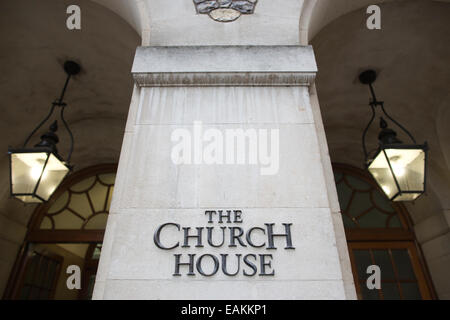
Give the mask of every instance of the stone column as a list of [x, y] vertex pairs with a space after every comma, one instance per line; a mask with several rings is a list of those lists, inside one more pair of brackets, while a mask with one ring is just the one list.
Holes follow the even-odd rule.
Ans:
[[[137, 50], [132, 72], [136, 83], [119, 164], [119, 169], [94, 292], [94, 299], [339, 299], [354, 298], [354, 289], [351, 278], [342, 222], [337, 222], [338, 208], [335, 188], [329, 186], [333, 181], [317, 99], [312, 103], [309, 93], [317, 70], [312, 48], [308, 46], [186, 46], [182, 47], [142, 47]], [[191, 153], [179, 153], [181, 135], [190, 133]], [[244, 132], [243, 144], [226, 138]], [[223, 139], [223, 149], [215, 143]], [[176, 154], [185, 156], [183, 163]], [[242, 146], [245, 154], [238, 153]]]

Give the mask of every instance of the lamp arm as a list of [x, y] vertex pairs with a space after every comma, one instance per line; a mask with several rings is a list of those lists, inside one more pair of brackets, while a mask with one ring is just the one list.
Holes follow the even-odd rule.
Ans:
[[28, 136], [23, 144], [23, 149], [27, 145], [32, 136], [36, 133], [51, 116], [52, 115], [56, 105], [58, 104], [54, 103], [53, 103], [49, 113], [39, 124]]
[[375, 118], [375, 112], [374, 105], [371, 103], [370, 105], [372, 113], [371, 119], [370, 120], [363, 132], [362, 138], [362, 142], [363, 150], [365, 156], [365, 160], [367, 161], [368, 155], [366, 144], [366, 136], [369, 129]]
[[370, 90], [372, 97], [373, 101], [371, 102], [376, 105], [379, 103], [376, 97], [374, 89], [372, 83], [367, 84], [369, 85]]
[[68, 84], [71, 77], [71, 73], [70, 75], [69, 73], [67, 77], [63, 88], [59, 99], [58, 100], [58, 105], [61, 105], [63, 101], [66, 89], [67, 89]]
[[[32, 137], [43, 125], [50, 118], [54, 111], [56, 105], [57, 106], [61, 106], [63, 110], [65, 106], [64, 102], [63, 104], [63, 99], [71, 76], [70, 72], [67, 76], [65, 83], [60, 96], [58, 100], [52, 103], [52, 106], [49, 113], [39, 124], [28, 136], [23, 144], [24, 149]], [[73, 140], [72, 134], [71, 134], [70, 130], [68, 130], [72, 140]], [[63, 123], [65, 124], [66, 128], [68, 128], [67, 125], [63, 119]]]
[[415, 145], [417, 143], [415, 139], [412, 135], [407, 129], [394, 119], [385, 111], [384, 104], [385, 103], [381, 102], [380, 105], [383, 112], [386, 116], [388, 118], [394, 123], [408, 135]]
[[64, 117], [64, 113], [65, 107], [64, 105], [61, 109], [60, 116], [63, 123], [70, 137], [71, 145], [70, 143], [70, 148], [67, 160], [67, 163], [70, 163], [71, 156], [73, 151], [74, 142], [74, 138], [72, 133]]

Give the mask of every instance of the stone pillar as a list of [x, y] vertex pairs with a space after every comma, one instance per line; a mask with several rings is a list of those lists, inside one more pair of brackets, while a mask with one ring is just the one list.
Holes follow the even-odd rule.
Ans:
[[[181, 47], [142, 47], [137, 50], [132, 72], [136, 83], [121, 155], [115, 189], [94, 292], [94, 299], [339, 299], [354, 298], [354, 289], [351, 278], [342, 222], [336, 222], [339, 210], [331, 170], [317, 99], [311, 101], [310, 92], [317, 70], [312, 48], [308, 46], [185, 46]], [[181, 135], [189, 134], [192, 149], [179, 154]], [[242, 144], [229, 138], [240, 132], [244, 134]], [[185, 155], [183, 163], [176, 155]]]

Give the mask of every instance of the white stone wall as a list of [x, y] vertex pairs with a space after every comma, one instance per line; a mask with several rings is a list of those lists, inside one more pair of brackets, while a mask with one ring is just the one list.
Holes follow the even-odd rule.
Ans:
[[[135, 89], [123, 145], [113, 202], [108, 223], [94, 294], [95, 299], [337, 299], [355, 298], [348, 272], [340, 267], [349, 268], [348, 256], [341, 253], [346, 250], [342, 228], [333, 218], [337, 213], [335, 198], [329, 199], [334, 190], [327, 191], [328, 179], [323, 164], [330, 160], [318, 141], [324, 139], [323, 130], [316, 123], [310, 100], [306, 71], [316, 69], [311, 65], [292, 73], [292, 77], [305, 80], [305, 85], [272, 86], [268, 84], [255, 86], [219, 86], [183, 86], [143, 87]], [[261, 175], [260, 168], [254, 165], [223, 165], [219, 164], [175, 165], [170, 158], [172, 146], [171, 133], [178, 128], [192, 129], [194, 121], [201, 121], [204, 129], [213, 128], [223, 131], [231, 128], [278, 129], [280, 138], [279, 155], [279, 172], [274, 175]], [[264, 223], [275, 223], [275, 233], [283, 232], [282, 223], [291, 223], [292, 240], [295, 250], [283, 250], [283, 238], [275, 240], [279, 249], [231, 247], [212, 248], [208, 246], [162, 250], [155, 245], [153, 238], [157, 227], [168, 222], [179, 223], [182, 227], [233, 226], [247, 230], [252, 227], [264, 227]], [[183, 254], [183, 259], [187, 261], [187, 254], [214, 254], [218, 256], [222, 254], [272, 254], [273, 276], [224, 276], [221, 271], [211, 277], [186, 275], [187, 267], [182, 267], [182, 277], [174, 276], [174, 254]], [[242, 223], [226, 224], [208, 224], [205, 210], [242, 209]], [[164, 243], [175, 243], [182, 240], [182, 233], [173, 228], [164, 233]], [[184, 76], [179, 73], [163, 76], [175, 83]], [[215, 80], [228, 78], [229, 74], [221, 71]], [[211, 271], [211, 260], [205, 260], [204, 268]], [[236, 52], [245, 60], [247, 49]], [[282, 62], [284, 50], [280, 48], [277, 55]], [[259, 243], [265, 239], [261, 235], [253, 239]], [[230, 270], [235, 270], [235, 263], [229, 265]], [[194, 79], [201, 77], [207, 73], [199, 73]]]

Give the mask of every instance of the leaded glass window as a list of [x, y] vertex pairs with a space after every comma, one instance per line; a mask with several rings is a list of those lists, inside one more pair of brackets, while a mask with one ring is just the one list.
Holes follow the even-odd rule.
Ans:
[[114, 189], [115, 173], [106, 173], [102, 174], [98, 174], [88, 177], [66, 189], [56, 200], [50, 207], [45, 214], [40, 225], [40, 229], [52, 230], [61, 229], [101, 230], [105, 229], [113, 191]]
[[[430, 279], [423, 262], [420, 258], [420, 249], [416, 244], [413, 230], [406, 209], [402, 204], [391, 202], [379, 188], [377, 184], [366, 171], [345, 165], [333, 165], [336, 185], [343, 222], [345, 229], [356, 290], [358, 298], [364, 300], [429, 299], [433, 297], [430, 283]], [[369, 289], [367, 282], [369, 276], [368, 267], [374, 265], [379, 267], [381, 271], [380, 279], [381, 283], [381, 289]]]
[[335, 178], [342, 216], [345, 228], [402, 228], [404, 227], [396, 210], [391, 203], [381, 191], [374, 185], [348, 172], [339, 171], [335, 171]]

